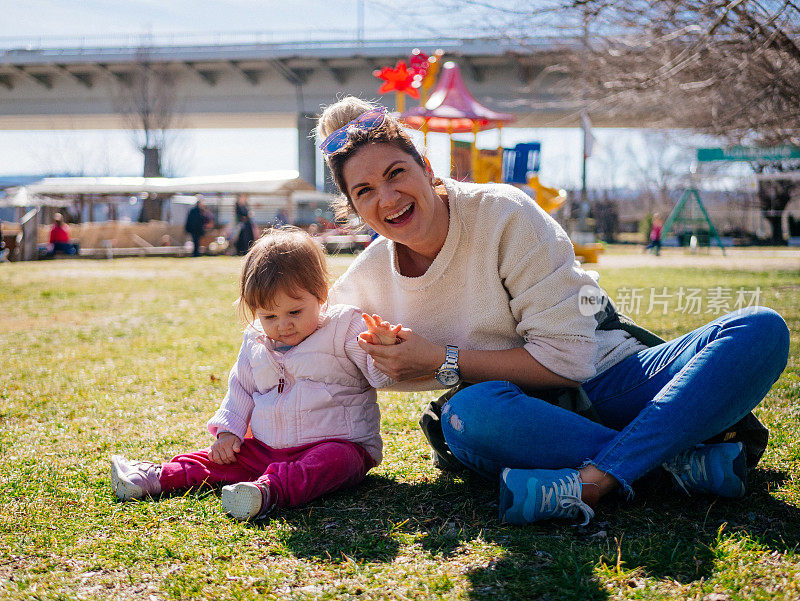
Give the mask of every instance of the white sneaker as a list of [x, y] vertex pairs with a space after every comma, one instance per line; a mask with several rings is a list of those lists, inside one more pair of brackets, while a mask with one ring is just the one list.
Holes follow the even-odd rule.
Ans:
[[221, 502], [227, 513], [237, 520], [244, 521], [255, 519], [267, 514], [271, 510], [274, 503], [270, 498], [269, 486], [254, 482], [241, 482], [231, 485], [227, 485], [222, 488]]
[[148, 495], [156, 495], [161, 493], [160, 477], [161, 471], [161, 465], [150, 462], [138, 461], [129, 461], [120, 455], [114, 455], [110, 458], [112, 462], [111, 477], [113, 490], [119, 500], [124, 501], [143, 498]]

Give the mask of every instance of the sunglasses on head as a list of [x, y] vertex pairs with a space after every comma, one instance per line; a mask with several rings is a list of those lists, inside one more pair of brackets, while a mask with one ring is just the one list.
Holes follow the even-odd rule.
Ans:
[[377, 107], [364, 113], [344, 126], [331, 133], [319, 146], [323, 153], [328, 154], [333, 154], [342, 148], [347, 142], [350, 133], [356, 130], [371, 130], [381, 126], [384, 122], [387, 111], [386, 107]]

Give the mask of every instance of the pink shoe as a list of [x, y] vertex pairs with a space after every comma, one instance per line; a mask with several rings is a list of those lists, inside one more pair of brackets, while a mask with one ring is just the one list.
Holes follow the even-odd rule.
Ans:
[[161, 493], [160, 477], [161, 471], [161, 465], [142, 461], [129, 461], [120, 455], [113, 455], [111, 459], [112, 463], [111, 476], [113, 489], [118, 499], [124, 501], [142, 498], [149, 495], [156, 495]]

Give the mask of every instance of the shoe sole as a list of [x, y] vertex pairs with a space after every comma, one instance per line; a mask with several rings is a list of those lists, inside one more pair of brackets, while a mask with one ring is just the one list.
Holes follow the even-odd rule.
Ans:
[[499, 519], [500, 523], [511, 523], [506, 521], [506, 513], [513, 505], [514, 500], [512, 492], [506, 483], [506, 479], [510, 468], [504, 468], [501, 474], [501, 477], [499, 495]]
[[125, 501], [141, 499], [146, 495], [142, 488], [134, 484], [124, 477], [120, 462], [126, 460], [121, 455], [113, 455], [111, 458], [112, 462], [111, 477], [113, 490], [119, 501]]
[[234, 518], [240, 521], [246, 521], [255, 518], [260, 513], [262, 504], [262, 494], [261, 490], [257, 485], [250, 483], [239, 483], [233, 485], [223, 486], [222, 491], [221, 502], [226, 512]]

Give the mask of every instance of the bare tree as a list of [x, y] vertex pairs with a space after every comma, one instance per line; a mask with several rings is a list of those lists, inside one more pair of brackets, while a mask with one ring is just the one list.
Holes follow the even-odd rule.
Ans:
[[[604, 0], [571, 0], [570, 8], [584, 12], [593, 33], [580, 59], [572, 65], [580, 72], [592, 103], [597, 109], [607, 113], [623, 111], [654, 114], [659, 125], [669, 127], [682, 126], [723, 138], [727, 143], [768, 146], [783, 144], [800, 145], [800, 37], [800, 6], [792, 0], [627, 0], [611, 3]], [[772, 243], [783, 244], [782, 214], [795, 188], [800, 185], [797, 181], [780, 180], [760, 183], [758, 193], [762, 213], [772, 227]], [[796, 160], [754, 164], [755, 172], [780, 172], [798, 168]]]
[[[758, 198], [761, 211], [763, 216], [770, 225], [771, 231], [771, 243], [780, 245], [785, 243], [782, 231], [783, 212], [791, 201], [793, 197], [793, 192], [800, 187], [796, 180], [782, 179], [770, 179], [758, 181]], [[779, 173], [787, 171], [800, 169], [800, 162], [793, 162], [787, 161], [776, 163], [760, 163], [753, 166], [757, 173]]]
[[[174, 75], [166, 65], [151, 62], [149, 48], [143, 47], [137, 51], [137, 59], [132, 68], [119, 81], [114, 99], [116, 107], [132, 135], [134, 144], [143, 154], [143, 177], [159, 177], [163, 175], [163, 158], [176, 124], [176, 88]], [[158, 220], [162, 218], [163, 199], [152, 194], [143, 203], [140, 221]]]
[[800, 8], [791, 0], [626, 0], [611, 3], [604, 0], [570, 0], [570, 8], [585, 12], [590, 35], [578, 66], [593, 101], [605, 112], [641, 110], [657, 114], [664, 126], [687, 126], [734, 141], [764, 144], [787, 143], [800, 144], [800, 50], [797, 43], [800, 26]]
[[77, 136], [72, 132], [59, 132], [45, 137], [38, 134], [31, 134], [23, 147], [42, 173], [57, 176], [65, 175], [74, 176], [89, 176], [110, 175], [119, 169], [122, 164], [117, 156], [110, 152], [111, 140], [107, 134], [102, 138], [94, 136], [87, 140], [84, 136]]
[[670, 193], [682, 186], [686, 186], [691, 160], [690, 152], [677, 143], [674, 132], [654, 130], [643, 133], [643, 145], [628, 150], [633, 167], [634, 176], [639, 180], [640, 187], [645, 191], [648, 197], [647, 213], [668, 211], [671, 204]]
[[[552, 0], [513, 2], [509, 0], [443, 0], [452, 12], [455, 3], [486, 13], [481, 30], [492, 29], [510, 36], [523, 32], [519, 43], [526, 43], [524, 32], [536, 31], [541, 35], [565, 35], [573, 40], [562, 47], [573, 49], [561, 58], [562, 66], [580, 79], [578, 103], [592, 112], [635, 119], [639, 117], [658, 129], [684, 128], [721, 137], [725, 143], [768, 146], [782, 144], [800, 145], [800, 2], [793, 0]], [[760, 187], [761, 204], [776, 212], [772, 184]], [[793, 165], [778, 161], [769, 166], [756, 166], [756, 170], [785, 171]], [[776, 228], [781, 216], [764, 215]], [[781, 240], [781, 232], [773, 229], [773, 240]], [[575, 110], [575, 100], [563, 108]], [[785, 183], [789, 190], [800, 183]]]

